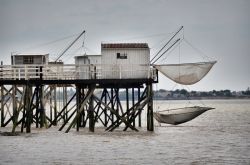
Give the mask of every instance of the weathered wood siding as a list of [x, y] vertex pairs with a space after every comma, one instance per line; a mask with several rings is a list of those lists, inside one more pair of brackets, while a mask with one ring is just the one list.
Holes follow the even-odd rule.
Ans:
[[[148, 76], [149, 65], [150, 57], [150, 52], [149, 48], [104, 48], [101, 50], [102, 58], [102, 77], [105, 78], [122, 78], [126, 79], [127, 78], [147, 78]], [[117, 58], [117, 53], [120, 53], [121, 56], [125, 56], [127, 57]]]
[[49, 59], [49, 55], [47, 54], [45, 55], [12, 55], [12, 65], [21, 65], [25, 64], [24, 61], [24, 59], [28, 57], [32, 57], [33, 58], [33, 62], [29, 64], [35, 64], [39, 65], [48, 64]]

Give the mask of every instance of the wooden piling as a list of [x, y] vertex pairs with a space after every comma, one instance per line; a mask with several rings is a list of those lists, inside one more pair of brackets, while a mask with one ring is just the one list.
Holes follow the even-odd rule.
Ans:
[[[107, 109], [105, 106], [104, 111], [104, 124], [105, 122], [104, 126], [107, 127], [108, 123], [108, 118]], [[108, 92], [107, 94], [107, 89], [105, 88], [103, 89], [104, 95], [104, 103], [107, 104], [107, 96]]]
[[[55, 119], [56, 119], [57, 113], [57, 88], [58, 87], [54, 86], [54, 96], [53, 94], [54, 98], [53, 96], [54, 102], [54, 119]], [[57, 124], [57, 120], [55, 120], [54, 121], [53, 125], [54, 123], [55, 127]]]
[[[138, 109], [139, 112], [138, 117], [138, 126], [141, 127], [141, 115], [142, 109]], [[138, 91], [137, 95], [138, 94], [137, 98], [139, 99], [137, 99], [139, 102], [140, 98], [140, 88], [139, 86], [137, 93]]]
[[[64, 86], [63, 89], [63, 107], [65, 107], [67, 102], [67, 86]], [[67, 108], [67, 106], [64, 112], [63, 117], [64, 123], [66, 121], [68, 117]]]
[[[133, 87], [132, 89], [132, 107], [134, 107], [135, 103], [135, 99], [134, 94], [135, 92]], [[134, 108], [131, 110], [133, 111], [132, 115], [133, 123], [134, 128], [135, 126], [135, 115]]]
[[26, 133], [30, 133], [31, 131], [31, 124], [33, 116], [31, 108], [31, 104], [32, 90], [32, 86], [28, 83], [26, 84], [25, 97], [24, 102], [26, 103], [24, 103], [26, 114], [26, 124], [25, 122], [26, 129]]
[[[127, 114], [129, 110], [129, 95], [128, 88], [126, 88], [126, 110]], [[127, 116], [127, 120], [129, 120], [129, 116]]]
[[17, 107], [17, 98], [16, 96], [17, 92], [16, 94], [17, 89], [16, 91], [17, 86], [15, 85], [13, 85], [12, 88], [12, 106], [13, 110], [12, 119], [13, 123], [12, 132], [13, 133], [15, 132], [15, 128], [17, 125], [18, 116]]
[[94, 106], [93, 102], [94, 104], [93, 96], [93, 94], [90, 98], [89, 103], [88, 115], [89, 113], [88, 117], [89, 115], [89, 130], [90, 132], [94, 132], [95, 126], [94, 111]]
[[50, 119], [52, 125], [53, 123], [52, 124], [53, 119], [53, 113], [52, 100], [52, 92], [53, 90], [51, 86], [49, 86], [49, 91], [50, 89], [49, 94], [49, 100], [50, 114]]
[[147, 84], [147, 96], [149, 99], [148, 103], [147, 116], [147, 130], [150, 131], [154, 131], [153, 115], [153, 92], [152, 83], [148, 83], [150, 84]]
[[39, 101], [40, 105], [39, 109], [40, 113], [40, 128], [43, 128], [46, 122], [46, 117], [44, 105], [44, 86], [42, 85], [40, 85], [39, 90], [39, 97], [40, 103]]
[[80, 105], [81, 100], [80, 102], [81, 96], [81, 87], [78, 85], [76, 85], [76, 109], [77, 115], [78, 113], [80, 117], [78, 118], [76, 118], [76, 131], [80, 131], [79, 130], [81, 119], [80, 111], [81, 103]]
[[4, 112], [4, 106], [5, 99], [4, 95], [5, 97], [4, 92], [4, 85], [1, 85], [1, 127], [4, 127], [4, 119], [5, 121]]

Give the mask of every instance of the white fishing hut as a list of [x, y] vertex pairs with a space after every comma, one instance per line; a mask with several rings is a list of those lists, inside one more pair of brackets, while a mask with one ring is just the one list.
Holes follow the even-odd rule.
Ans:
[[150, 65], [150, 50], [147, 43], [104, 43], [102, 44], [101, 45], [101, 52], [102, 72], [101, 74], [103, 78], [110, 79], [129, 79], [148, 78], [149, 74]]
[[49, 60], [49, 54], [12, 54], [11, 57], [11, 62], [12, 66], [8, 74], [12, 76], [13, 76], [14, 79], [19, 79], [40, 78], [42, 70], [42, 66], [45, 65], [47, 65]]
[[138, 79], [149, 78], [150, 64], [150, 50], [147, 43], [106, 43], [101, 45], [101, 55], [91, 55], [75, 56], [75, 62], [76, 66], [79, 71], [79, 75], [80, 79], [94, 79], [92, 78], [101, 79]]

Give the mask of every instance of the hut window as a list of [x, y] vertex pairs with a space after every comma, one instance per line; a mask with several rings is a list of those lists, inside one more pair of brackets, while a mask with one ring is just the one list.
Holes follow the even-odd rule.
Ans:
[[33, 56], [27, 56], [23, 57], [23, 64], [33, 64], [34, 61]]
[[125, 53], [117, 53], [117, 59], [127, 59], [127, 54]]

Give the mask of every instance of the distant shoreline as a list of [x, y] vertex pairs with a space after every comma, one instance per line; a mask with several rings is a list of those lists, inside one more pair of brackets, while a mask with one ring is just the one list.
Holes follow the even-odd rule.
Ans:
[[180, 98], [155, 98], [154, 96], [154, 100], [235, 100], [233, 99], [237, 100], [242, 100], [240, 99], [245, 100], [246, 100], [250, 99], [250, 98], [249, 96], [245, 97], [245, 96], [243, 97], [196, 97]]

